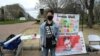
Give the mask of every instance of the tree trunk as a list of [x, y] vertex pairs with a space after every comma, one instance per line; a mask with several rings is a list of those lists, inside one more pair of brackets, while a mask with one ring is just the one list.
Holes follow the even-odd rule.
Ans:
[[[88, 1], [90, 0], [85, 0], [85, 5], [89, 12], [88, 20], [87, 24], [88, 23], [89, 28], [93, 28], [94, 20], [93, 7], [94, 9], [94, 1], [96, 0], [92, 0]], [[88, 4], [89, 3], [91, 4]]]
[[93, 28], [94, 22], [94, 20], [93, 9], [89, 9], [89, 13], [88, 20], [88, 24], [89, 28]]

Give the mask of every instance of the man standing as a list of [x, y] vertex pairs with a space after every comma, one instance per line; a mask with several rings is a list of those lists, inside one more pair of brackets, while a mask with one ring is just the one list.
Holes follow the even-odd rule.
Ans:
[[50, 9], [47, 13], [46, 17], [46, 21], [45, 22], [41, 24], [40, 28], [41, 40], [41, 45], [43, 49], [43, 54], [42, 52], [43, 56], [48, 56], [48, 53], [50, 49], [50, 52], [51, 56], [55, 56], [55, 51], [56, 43], [58, 38], [59, 32], [59, 27], [54, 23], [53, 18], [54, 12], [51, 10]]

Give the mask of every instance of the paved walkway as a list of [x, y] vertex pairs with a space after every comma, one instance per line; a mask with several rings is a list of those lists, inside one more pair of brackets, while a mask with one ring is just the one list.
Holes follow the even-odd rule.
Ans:
[[[33, 23], [35, 22], [27, 22], [23, 23], [14, 24], [4, 25], [0, 25], [0, 39], [4, 39], [8, 36], [13, 33], [13, 34], [17, 34], [22, 33], [26, 35], [27, 33], [27, 35], [37, 33], [39, 32], [39, 25], [35, 24]], [[91, 34], [96, 33], [94, 34], [100, 35], [100, 29], [97, 28], [93, 29], [85, 28], [84, 31], [83, 31], [85, 36], [84, 36], [86, 44], [88, 41], [87, 37], [91, 32]], [[41, 52], [38, 50], [24, 50], [23, 52], [23, 56], [40, 56]], [[36, 44], [36, 40], [35, 43], [32, 39], [31, 42], [29, 39], [28, 41], [24, 41], [26, 42], [25, 45], [31, 45], [29, 46], [33, 45], [34, 47], [33, 42]], [[99, 56], [100, 54], [98, 53], [99, 54], [95, 53], [91, 53], [88, 55], [88, 54], [82, 56], [85, 56]], [[81, 56], [83, 55], [76, 55], [77, 56]], [[72, 55], [72, 56], [76, 56], [74, 55]], [[37, 41], [37, 43], [38, 43], [38, 42]]]
[[[22, 52], [26, 54], [21, 55], [24, 56], [41, 56], [41, 51], [37, 50], [27, 50]], [[66, 56], [100, 56], [100, 52], [88, 52], [90, 53], [76, 55], [63, 55]], [[50, 56], [50, 55], [49, 54], [49, 56]]]
[[5, 25], [0, 25], [0, 39], [4, 39], [3, 40], [9, 36], [11, 34], [18, 34], [24, 31], [24, 30], [32, 27], [32, 24], [35, 22], [26, 22], [24, 23], [11, 24]]
[[[100, 28], [99, 30], [98, 26], [95, 26], [98, 28], [89, 29], [91, 28], [85, 28], [84, 26], [84, 31], [83, 31], [86, 44], [88, 44], [88, 38], [87, 38], [89, 34], [95, 34], [100, 35]], [[42, 53], [38, 50], [24, 50], [23, 52], [23, 56], [32, 56], [32, 55], [36, 56], [40, 56], [41, 54]], [[24, 31], [25, 36], [27, 34], [29, 34], [38, 33], [39, 25], [33, 24], [35, 25], [31, 28]], [[82, 55], [69, 55], [72, 56], [99, 56], [100, 54], [100, 53], [97, 53], [93, 52], [91, 53], [90, 53]], [[28, 43], [29, 46], [33, 46], [37, 44], [36, 40], [35, 42], [32, 40], [28, 40], [24, 42], [27, 42], [23, 44], [27, 45]], [[81, 31], [81, 28], [80, 29]], [[35, 43], [35, 44], [34, 45], [34, 43]]]

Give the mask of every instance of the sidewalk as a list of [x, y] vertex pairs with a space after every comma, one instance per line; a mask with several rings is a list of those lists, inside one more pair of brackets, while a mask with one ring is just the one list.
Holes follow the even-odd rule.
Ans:
[[[41, 51], [37, 50], [26, 50], [22, 52], [24, 53], [23, 56], [33, 56], [31, 55], [36, 56], [41, 56]], [[91, 53], [82, 54], [76, 55], [65, 55], [68, 56], [100, 56], [100, 51], [99, 53], [95, 52], [91, 52]], [[50, 56], [50, 55], [49, 54], [49, 56]]]
[[[93, 34], [93, 33], [99, 35], [100, 35], [100, 29], [98, 28], [91, 29], [87, 28], [84, 28], [83, 34], [84, 32], [84, 38], [87, 45], [88, 43], [88, 38], [87, 38], [90, 33]], [[28, 35], [36, 33], [39, 33], [39, 25], [37, 24], [33, 24], [33, 27], [24, 31], [23, 34]], [[41, 51], [37, 50], [24, 50], [23, 52], [23, 56], [32, 56], [32, 55], [36, 56], [40, 56], [41, 55]], [[36, 41], [32, 40], [26, 40], [28, 41], [24, 41], [24, 48], [26, 46], [27, 47], [32, 46], [30, 48], [33, 46], [37, 46], [39, 44], [39, 40], [34, 40]], [[91, 53], [79, 55], [69, 55], [72, 56], [99, 56], [100, 54], [100, 53], [92, 52]], [[81, 28], [80, 27], [80, 29], [81, 29]]]
[[[22, 33], [23, 35], [27, 35], [36, 34], [34, 33], [38, 34], [39, 32], [39, 24], [34, 24], [34, 22], [28, 22], [24, 23], [15, 24], [7, 25], [0, 25], [0, 39], [4, 39], [8, 36], [13, 33], [13, 34], [17, 34]], [[98, 28], [91, 29], [87, 28], [84, 28], [83, 34], [84, 32], [84, 37], [86, 44], [88, 44], [88, 40], [87, 36], [91, 33], [91, 34], [95, 34], [100, 35], [100, 29]], [[39, 46], [39, 39], [35, 39], [37, 40], [29, 40], [23, 41], [23, 47], [27, 47], [31, 48], [35, 46]], [[38, 50], [24, 50], [23, 52], [23, 56], [33, 56], [31, 55], [36, 56], [40, 56], [41, 54], [42, 53]], [[73, 56], [99, 56], [100, 55], [98, 52], [98, 54], [94, 52], [92, 53], [81, 55], [70, 55]], [[81, 28], [80, 27], [80, 29], [81, 29]]]
[[29, 28], [30, 28], [34, 25], [31, 24], [35, 23], [33, 21], [31, 22], [20, 23], [14, 24], [2, 25], [0, 25], [0, 39], [4, 39], [3, 40], [7, 38], [10, 34], [18, 34]]

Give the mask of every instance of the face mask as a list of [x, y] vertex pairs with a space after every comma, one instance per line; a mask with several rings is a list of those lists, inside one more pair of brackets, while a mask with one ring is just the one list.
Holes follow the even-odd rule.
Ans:
[[51, 20], [52, 22], [53, 16], [47, 16], [47, 18], [50, 22]]

